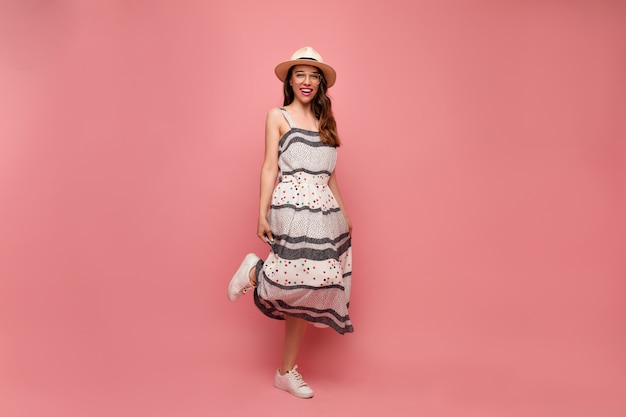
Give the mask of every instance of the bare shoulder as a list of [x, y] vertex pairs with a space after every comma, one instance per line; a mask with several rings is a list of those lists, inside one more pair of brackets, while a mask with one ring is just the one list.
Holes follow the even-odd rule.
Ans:
[[280, 107], [274, 107], [269, 110], [267, 114], [266, 123], [266, 129], [269, 131], [276, 131], [278, 134], [278, 136], [282, 136], [289, 128], [289, 125], [285, 119], [281, 110]]
[[276, 126], [280, 125], [281, 120], [282, 121], [283, 117], [282, 113], [279, 107], [274, 107], [269, 110], [267, 114], [267, 118], [266, 120], [268, 124], [272, 124]]

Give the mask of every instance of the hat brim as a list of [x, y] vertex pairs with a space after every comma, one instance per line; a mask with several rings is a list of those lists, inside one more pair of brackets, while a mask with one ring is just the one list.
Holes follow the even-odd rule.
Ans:
[[289, 70], [292, 66], [299, 65], [304, 65], [313, 66], [319, 68], [323, 73], [324, 78], [326, 81], [327, 88], [333, 86], [336, 80], [336, 72], [330, 65], [311, 59], [296, 59], [283, 62], [277, 65], [275, 69], [275, 73], [280, 80], [284, 82], [287, 76]]

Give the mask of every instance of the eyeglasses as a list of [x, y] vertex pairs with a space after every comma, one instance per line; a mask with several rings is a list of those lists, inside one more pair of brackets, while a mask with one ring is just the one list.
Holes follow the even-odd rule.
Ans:
[[322, 79], [322, 74], [318, 73], [307, 73], [300, 71], [293, 73], [294, 80], [298, 83], [303, 83], [307, 77], [308, 76], [312, 84], [320, 84], [320, 83]]

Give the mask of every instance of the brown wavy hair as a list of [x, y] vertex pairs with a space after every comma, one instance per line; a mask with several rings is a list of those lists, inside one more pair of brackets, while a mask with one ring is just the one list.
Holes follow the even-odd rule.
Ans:
[[[331, 100], [327, 94], [327, 84], [322, 71], [318, 69], [322, 75], [317, 93], [312, 102], [312, 108], [315, 116], [319, 122], [319, 132], [321, 141], [326, 144], [330, 145], [334, 147], [339, 147], [341, 143], [337, 131], [336, 122], [332, 110], [332, 105]], [[290, 84], [294, 66], [292, 66], [289, 70], [284, 82], [284, 106], [291, 104], [295, 98], [295, 94], [293, 88]]]

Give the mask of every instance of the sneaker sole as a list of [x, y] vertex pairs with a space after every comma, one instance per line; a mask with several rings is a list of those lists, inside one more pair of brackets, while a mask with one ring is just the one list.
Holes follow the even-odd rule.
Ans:
[[313, 398], [314, 394], [315, 393], [310, 393], [310, 394], [294, 392], [288, 389], [289, 388], [284, 388], [280, 386], [275, 383], [274, 386], [279, 389], [289, 393], [295, 396], [296, 397], [303, 399], [308, 399]]

